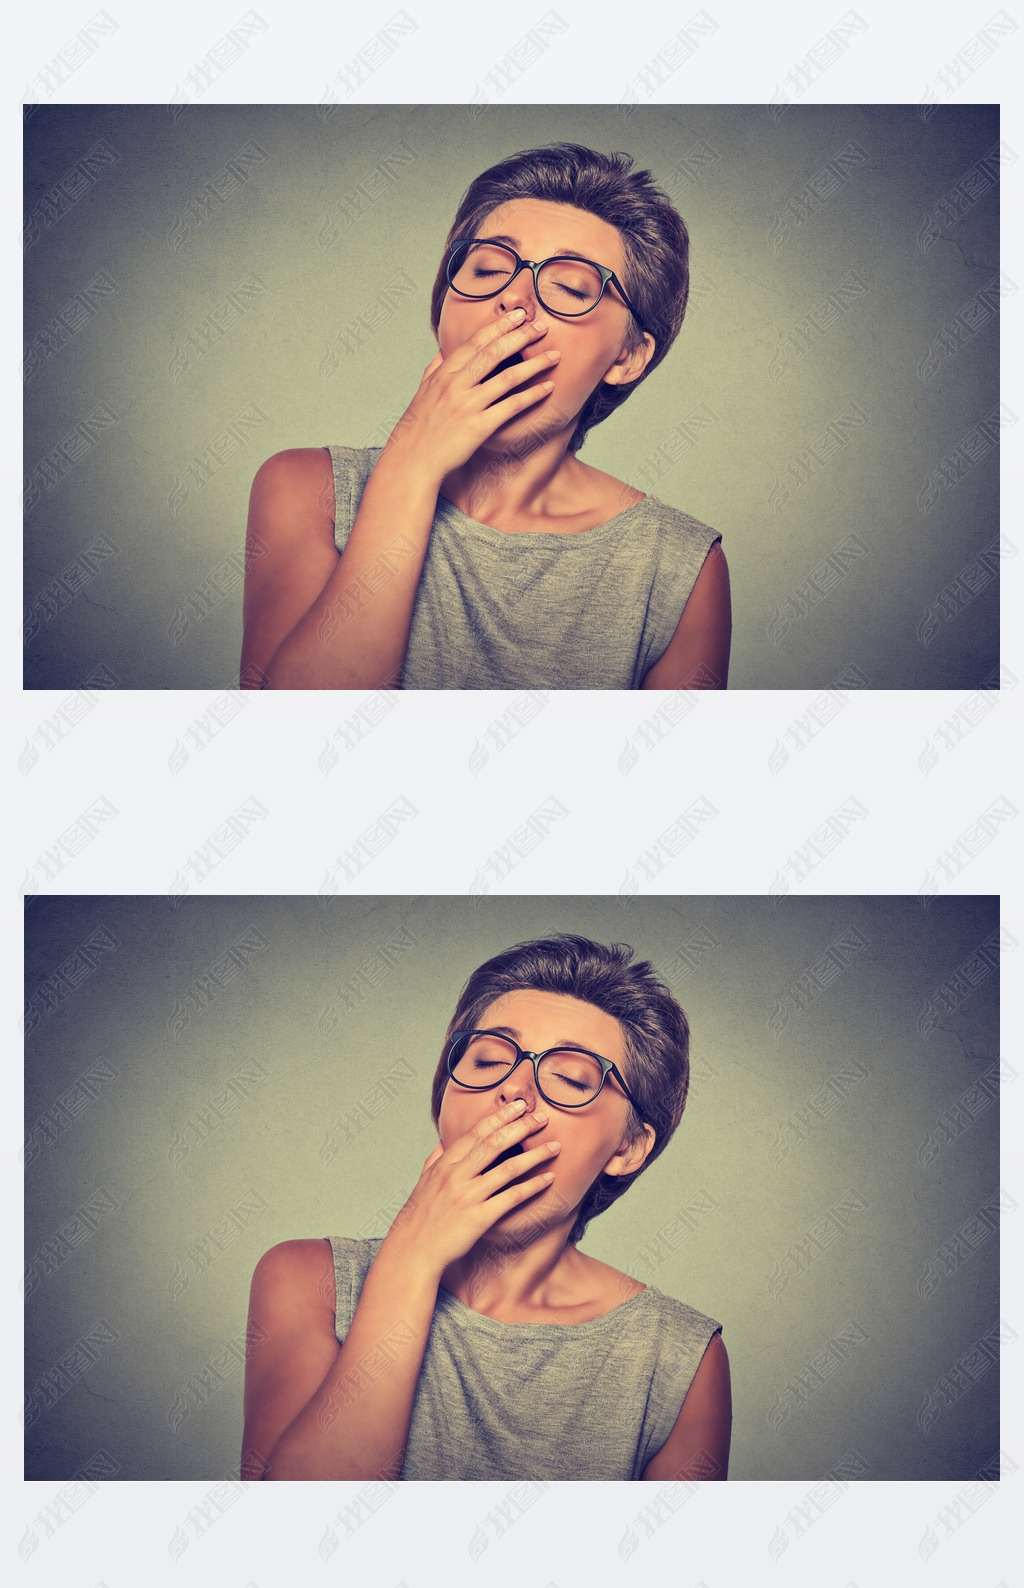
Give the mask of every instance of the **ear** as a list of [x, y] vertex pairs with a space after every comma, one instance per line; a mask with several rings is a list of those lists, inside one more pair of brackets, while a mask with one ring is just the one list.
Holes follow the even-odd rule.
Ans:
[[648, 333], [643, 333], [643, 340], [641, 345], [629, 353], [625, 347], [603, 378], [604, 382], [611, 385], [625, 385], [633, 383], [642, 375], [654, 354], [656, 345], [653, 337]]
[[642, 1134], [630, 1147], [624, 1139], [619, 1151], [605, 1164], [603, 1172], [615, 1176], [631, 1174], [638, 1170], [646, 1160], [655, 1144], [656, 1134], [652, 1126], [645, 1124], [642, 1128]]

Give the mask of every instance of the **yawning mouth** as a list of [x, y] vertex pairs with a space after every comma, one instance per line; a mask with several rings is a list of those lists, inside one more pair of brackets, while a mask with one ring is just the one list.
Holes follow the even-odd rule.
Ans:
[[489, 1167], [493, 1168], [524, 1152], [524, 1147], [520, 1144], [513, 1144], [496, 1157]]
[[484, 381], [493, 378], [505, 370], [523, 362], [522, 354], [517, 352], [510, 355], [499, 363], [488, 375], [484, 377]]

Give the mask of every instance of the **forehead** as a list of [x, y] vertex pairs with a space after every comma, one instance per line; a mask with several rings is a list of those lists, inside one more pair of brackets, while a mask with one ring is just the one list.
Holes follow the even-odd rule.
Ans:
[[622, 1067], [625, 1051], [625, 1042], [621, 1026], [615, 1018], [591, 1004], [567, 995], [528, 989], [503, 994], [489, 1005], [477, 1023], [483, 1028], [502, 1026], [510, 1029], [521, 1047], [529, 1051], [539, 1052], [563, 1042], [569, 1042], [588, 1048]]
[[477, 236], [489, 237], [501, 234], [511, 238], [521, 256], [536, 259], [550, 258], [565, 249], [579, 253], [620, 273], [624, 263], [622, 240], [617, 228], [597, 216], [575, 207], [532, 198], [507, 201], [489, 213], [477, 226]]

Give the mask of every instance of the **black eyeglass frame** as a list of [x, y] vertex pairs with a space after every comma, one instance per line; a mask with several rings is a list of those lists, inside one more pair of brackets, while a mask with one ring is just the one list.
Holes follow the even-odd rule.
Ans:
[[[472, 301], [484, 301], [494, 297], [507, 288], [524, 267], [533, 273], [535, 293], [539, 302], [548, 312], [564, 318], [579, 318], [594, 311], [603, 296], [609, 281], [614, 285], [624, 303], [642, 330], [649, 334], [638, 311], [628, 297], [619, 279], [612, 270], [593, 261], [572, 255], [559, 255], [537, 262], [523, 260], [510, 245], [487, 239], [473, 238], [453, 241], [446, 268], [446, 280], [451, 290]], [[539, 272], [546, 265], [561, 259], [586, 264], [597, 270], [601, 277], [601, 291], [589, 307], [575, 313], [549, 307], [540, 296]], [[510, 276], [493, 293], [469, 294], [456, 287], [452, 280], [453, 267], [458, 251], [477, 244], [502, 248], [516, 260], [516, 265]]]
[[[613, 1075], [643, 1122], [642, 1107], [628, 1087], [615, 1063], [589, 1050], [561, 1045], [536, 1053], [521, 1049], [517, 1043], [504, 1032], [471, 1030], [454, 1032], [446, 1059], [446, 1066], [450, 1080], [468, 1090], [491, 1090], [503, 1084], [522, 1060], [530, 1060], [534, 1068], [537, 1091], [550, 1106], [561, 1108], [582, 1108], [594, 1101], [602, 1089], [609, 1073]], [[539, 1076], [539, 1065], [542, 1059], [555, 1052], [574, 1052], [590, 1057], [602, 1066], [602, 1080], [593, 1096], [579, 1103], [566, 1103], [552, 1100], [544, 1093]], [[453, 1072], [453, 1056], [460, 1043], [474, 1036], [490, 1036], [500, 1039], [514, 1048], [517, 1056], [510, 1068], [496, 1081], [483, 1086], [473, 1086], [457, 1079]]]

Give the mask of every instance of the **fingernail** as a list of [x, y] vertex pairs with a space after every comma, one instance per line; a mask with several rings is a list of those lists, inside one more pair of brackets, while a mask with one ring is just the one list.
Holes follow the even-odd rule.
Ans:
[[510, 319], [517, 319], [525, 314], [525, 309], [521, 308], [517, 308], [510, 311], [509, 316]]
[[520, 1112], [525, 1106], [525, 1102], [522, 1098], [513, 1102], [510, 1106], [511, 1111], [516, 1112]]

